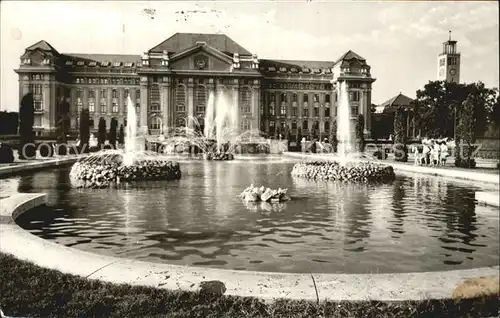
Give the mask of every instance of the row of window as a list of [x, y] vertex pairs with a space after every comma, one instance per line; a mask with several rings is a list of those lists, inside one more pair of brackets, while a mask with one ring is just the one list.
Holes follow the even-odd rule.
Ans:
[[125, 85], [139, 85], [140, 83], [140, 79], [138, 78], [131, 78], [127, 77], [123, 78], [119, 77], [104, 78], [100, 77], [78, 77], [74, 79], [74, 83], [79, 84], [102, 84]]
[[301, 68], [295, 67], [284, 67], [270, 66], [264, 67], [266, 66], [261, 66], [259, 69], [262, 71], [273, 72], [286, 73], [290, 72], [291, 73], [318, 74], [331, 74], [332, 72], [330, 68], [322, 68], [324, 69], [316, 68], [309, 68], [305, 67]]
[[[274, 131], [277, 127], [276, 128], [276, 123], [274, 120], [270, 120], [269, 123], [269, 129], [270, 131]], [[308, 130], [309, 128], [309, 123], [306, 119], [305, 121], [303, 121], [300, 127], [304, 130]], [[315, 130], [319, 130], [320, 128], [320, 122], [318, 121], [314, 121], [312, 125], [312, 129]], [[292, 121], [290, 129], [291, 128], [292, 130], [296, 130], [299, 126], [297, 122], [296, 121]], [[324, 122], [323, 125], [324, 131], [328, 131], [330, 128], [330, 123], [328, 122]], [[285, 129], [287, 126], [286, 122], [280, 122], [282, 123], [278, 123], [281, 129]]]
[[[95, 98], [96, 94], [96, 90], [92, 88], [88, 88], [88, 98]], [[119, 96], [118, 89], [113, 88], [111, 91], [112, 97], [113, 98], [118, 98]], [[76, 93], [76, 97], [78, 98], [82, 98], [83, 96], [83, 91], [81, 88], [77, 88]], [[107, 89], [100, 89], [100, 97], [103, 98], [107, 98]], [[124, 91], [124, 98], [125, 98], [130, 95], [130, 91], [129, 88], [125, 88]], [[140, 89], [136, 89], [135, 92], [136, 99], [140, 99]]]
[[[357, 102], [360, 101], [361, 91], [349, 91], [349, 100]], [[279, 93], [279, 103], [289, 103], [288, 93]], [[320, 103], [320, 94], [313, 94], [313, 103]], [[302, 94], [302, 102], [304, 103], [309, 102], [309, 94]], [[276, 93], [270, 93], [269, 98], [271, 102], [276, 102]], [[331, 103], [331, 94], [325, 94], [325, 98], [324, 103]], [[292, 102], [298, 102], [298, 94], [293, 92], [292, 97]], [[334, 94], [335, 101], [337, 102], [338, 98], [337, 94]]]
[[67, 66], [75, 66], [82, 67], [86, 66], [91, 67], [122, 67], [120, 66], [129, 67], [134, 67], [136, 63], [130, 62], [121, 62], [117, 61], [113, 62], [105, 61], [100, 62], [94, 61], [81, 61], [83, 60], [77, 61], [69, 60], [65, 62], [66, 67]]

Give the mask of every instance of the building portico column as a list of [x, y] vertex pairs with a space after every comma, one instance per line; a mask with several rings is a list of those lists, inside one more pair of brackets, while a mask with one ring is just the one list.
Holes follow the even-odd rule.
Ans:
[[238, 79], [234, 79], [232, 89], [232, 101], [231, 112], [233, 120], [232, 125], [235, 130], [235, 134], [240, 132], [240, 122], [241, 120], [240, 115], [241, 117], [239, 106], [239, 83]]
[[170, 116], [169, 117], [171, 104], [170, 99], [170, 92], [171, 80], [169, 77], [168, 80], [160, 87], [161, 101], [161, 107], [163, 116], [162, 120], [163, 128], [162, 126], [163, 131], [163, 135], [164, 134], [168, 133]]
[[[187, 113], [187, 117], [189, 118], [194, 115], [194, 79], [189, 77], [187, 86], [188, 88], [188, 96], [187, 104], [188, 102]], [[191, 119], [187, 119], [186, 118], [188, 127], [192, 129], [193, 127], [193, 123]]]
[[143, 133], [147, 133], [148, 131], [148, 120], [147, 116], [148, 104], [148, 88], [147, 77], [143, 76], [142, 78], [141, 76], [140, 91], [141, 89], [140, 98], [140, 126]]
[[265, 130], [265, 127], [259, 127], [259, 124], [261, 120], [260, 105], [260, 93], [261, 93], [259, 80], [254, 80], [252, 88], [252, 101], [251, 105], [252, 117], [251, 128], [254, 129], [258, 129]]

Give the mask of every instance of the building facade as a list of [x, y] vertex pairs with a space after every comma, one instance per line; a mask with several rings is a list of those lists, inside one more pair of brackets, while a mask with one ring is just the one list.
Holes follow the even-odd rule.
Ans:
[[335, 61], [304, 61], [260, 59], [224, 34], [205, 34], [177, 33], [141, 55], [73, 54], [60, 53], [44, 40], [27, 48], [21, 58], [20, 67], [15, 70], [19, 76], [19, 98], [30, 92], [34, 94], [35, 119], [34, 128], [38, 135], [54, 133], [59, 115], [59, 104], [64, 100], [70, 104], [71, 130], [78, 130], [79, 118], [82, 109], [89, 109], [91, 126], [95, 130], [101, 117], [105, 118], [108, 128], [112, 118], [117, 119], [119, 124], [126, 125], [127, 100], [129, 96], [136, 109], [139, 127], [151, 136], [164, 134], [169, 128], [193, 125], [191, 118], [196, 118], [202, 130], [208, 99], [212, 92], [215, 97], [215, 110], [217, 114], [217, 98], [219, 91], [224, 91], [229, 100], [230, 107], [234, 107], [238, 114], [240, 130], [258, 129], [272, 137], [287, 127], [293, 136], [300, 127], [303, 137], [325, 137], [336, 117], [339, 98], [338, 86], [342, 81], [347, 83], [352, 119], [354, 124], [357, 114], [363, 114], [365, 119], [365, 135], [370, 136], [370, 113], [372, 84], [375, 80], [370, 73], [370, 68], [365, 59], [350, 50]]
[[460, 70], [461, 54], [457, 50], [457, 41], [453, 41], [451, 38], [451, 31], [449, 31], [449, 40], [443, 43], [443, 48], [442, 52], [438, 56], [438, 63], [437, 67], [438, 73], [438, 80], [443, 81], [449, 82], [460, 83]]

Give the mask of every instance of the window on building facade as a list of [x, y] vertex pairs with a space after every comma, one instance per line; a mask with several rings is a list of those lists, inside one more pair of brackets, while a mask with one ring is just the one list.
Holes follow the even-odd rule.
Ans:
[[291, 125], [291, 129], [297, 129], [297, 122], [296, 121], [292, 121]]
[[122, 108], [125, 115], [128, 111], [128, 104], [127, 100], [124, 100], [123, 103], [123, 108]]
[[330, 117], [330, 107], [325, 107], [324, 112], [324, 116], [326, 117]]
[[309, 109], [307, 108], [303, 108], [303, 112], [302, 116], [305, 117], [309, 117]]
[[359, 107], [357, 106], [351, 106], [351, 116], [357, 116], [359, 113]]
[[161, 110], [161, 106], [160, 103], [156, 102], [152, 102], [150, 106], [150, 110], [153, 111], [159, 111]]
[[39, 111], [43, 110], [43, 104], [41, 100], [36, 100], [36, 98], [33, 102], [33, 106], [35, 111]]
[[198, 114], [204, 114], [206, 111], [207, 97], [208, 93], [206, 87], [202, 85], [198, 85], [196, 88], [195, 101], [196, 109], [195, 107], [195, 112]]
[[308, 102], [308, 97], [309, 97], [307, 93], [306, 92], [303, 96], [303, 102], [305, 102], [303, 103]]
[[33, 90], [33, 94], [37, 95], [41, 95], [42, 93], [42, 85], [38, 84], [34, 85], [32, 92]]
[[315, 117], [319, 117], [319, 107], [314, 107], [314, 115]]
[[140, 89], [136, 89], [136, 99], [140, 99], [141, 93]]
[[316, 103], [319, 103], [319, 94], [314, 94], [313, 97], [314, 100], [312, 100]]
[[275, 105], [276, 104], [272, 101], [269, 106], [269, 115], [274, 116], [275, 116], [276, 112]]
[[313, 130], [319, 130], [319, 122], [317, 121], [316, 120], [313, 124]]
[[118, 98], [118, 93], [117, 89], [112, 89], [112, 98]]
[[136, 103], [136, 114], [140, 114], [140, 103]]
[[175, 94], [176, 100], [176, 111], [179, 112], [185, 112], [186, 110], [186, 87], [183, 85], [179, 85], [181, 84], [177, 85]]
[[359, 101], [360, 99], [360, 92], [358, 91], [353, 91], [349, 92], [349, 100], [352, 101]]
[[83, 104], [80, 100], [76, 102], [77, 110], [78, 114], [79, 113], [81, 112], [83, 107]]
[[280, 107], [280, 115], [282, 116], [286, 116], [286, 112], [287, 108], [286, 104], [282, 104]]
[[75, 123], [75, 127], [78, 128], [79, 128], [80, 118], [78, 117], [76, 117]]
[[91, 88], [91, 89], [88, 90], [88, 98], [95, 98], [95, 90]]
[[112, 105], [112, 112], [114, 113], [118, 113], [118, 104], [117, 102], [113, 102]]
[[349, 86], [351, 88], [357, 88], [357, 89], [361, 88], [361, 84], [356, 82], [352, 83], [350, 83]]
[[100, 97], [102, 98], [106, 98], [107, 96], [107, 90], [105, 89], [101, 89], [100, 92]]
[[250, 120], [244, 119], [241, 122], [240, 127], [241, 131], [247, 131], [251, 129], [251, 124]]
[[326, 94], [325, 97], [325, 103], [330, 103], [331, 101], [331, 95], [330, 94]]
[[102, 113], [106, 113], [107, 111], [107, 105], [105, 100], [101, 99], [100, 106], [100, 112]]
[[124, 98], [127, 99], [125, 98], [129, 97], [129, 88], [125, 88], [124, 91]]
[[292, 98], [292, 102], [298, 102], [298, 95], [295, 93], [293, 93]]
[[292, 107], [292, 112], [291, 116], [292, 116], [296, 117], [297, 115], [297, 107]]
[[89, 100], [89, 112], [91, 113], [95, 112], [95, 104], [94, 100]]
[[262, 103], [260, 106], [260, 114], [263, 115], [264, 115], [264, 106]]
[[270, 120], [269, 123], [269, 130], [272, 132], [274, 132], [275, 128], [275, 122], [274, 120]]
[[284, 102], [286, 103], [287, 101], [287, 94], [285, 93], [281, 93], [280, 96], [280, 101], [281, 103]]
[[325, 121], [324, 124], [324, 129], [325, 131], [329, 131], [330, 129], [330, 123], [327, 121]]
[[307, 130], [308, 128], [308, 121], [306, 120], [305, 119], [302, 123], [302, 128], [303, 130]]
[[339, 101], [338, 100], [338, 94], [336, 93], [335, 92], [334, 97], [335, 102]]
[[155, 130], [160, 130], [162, 125], [161, 118], [157, 117], [153, 117], [151, 120], [150, 125], [150, 129]]
[[240, 103], [240, 109], [243, 114], [249, 114], [252, 112], [251, 109], [251, 101], [252, 93], [249, 87], [243, 87], [240, 93], [241, 98]]
[[77, 98], [81, 98], [82, 96], [82, 91], [79, 87], [76, 92], [76, 96]]
[[176, 126], [176, 127], [180, 128], [178, 127], [185, 127], [186, 123], [185, 119], [183, 118], [176, 118], [175, 122]]

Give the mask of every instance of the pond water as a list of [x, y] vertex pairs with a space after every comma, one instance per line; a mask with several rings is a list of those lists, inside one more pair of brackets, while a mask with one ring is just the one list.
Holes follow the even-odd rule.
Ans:
[[[499, 264], [499, 218], [498, 209], [477, 204], [474, 198], [476, 187], [462, 183], [455, 183], [433, 176], [398, 175], [397, 180], [388, 184], [341, 184], [333, 182], [317, 182], [293, 178], [290, 174], [295, 160], [237, 160], [229, 162], [197, 161], [181, 161], [182, 178], [178, 181], [139, 182], [114, 188], [101, 190], [71, 188], [69, 177], [70, 167], [65, 166], [1, 180], [0, 191], [48, 192], [48, 205], [31, 210], [17, 220], [18, 224], [32, 233], [46, 239], [75, 248], [118, 257], [183, 265], [205, 266], [232, 269], [285, 272], [366, 273], [415, 272], [461, 269], [495, 265]], [[287, 188], [292, 200], [282, 204], [253, 205], [243, 203], [237, 195], [250, 184]]]

